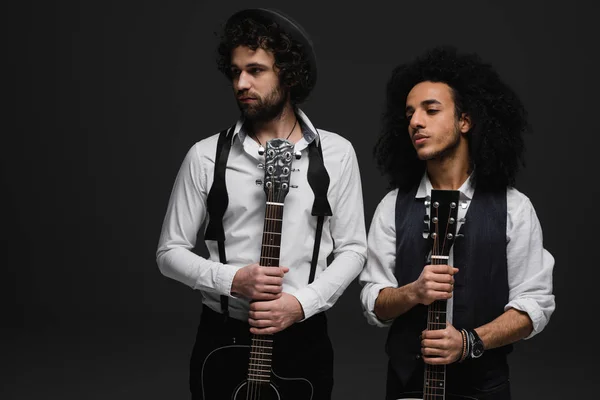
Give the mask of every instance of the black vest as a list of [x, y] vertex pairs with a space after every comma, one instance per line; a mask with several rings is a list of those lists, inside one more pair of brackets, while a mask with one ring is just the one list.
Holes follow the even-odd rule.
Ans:
[[[454, 266], [460, 269], [455, 276], [453, 303], [453, 326], [457, 328], [476, 328], [491, 321], [503, 313], [508, 300], [508, 289], [506, 247], [506, 226], [507, 220], [506, 191], [491, 193], [476, 190], [463, 224], [453, 244]], [[429, 240], [423, 237], [425, 210], [423, 199], [415, 199], [416, 188], [409, 192], [398, 192], [395, 213], [396, 241], [396, 263], [395, 274], [399, 288], [418, 279], [431, 248]], [[421, 357], [419, 334], [427, 327], [427, 306], [420, 304], [394, 320], [386, 344], [386, 351], [390, 358], [392, 368], [405, 386], [409, 381], [419, 386], [407, 389], [422, 390], [424, 364]], [[481, 358], [447, 365], [447, 388], [451, 391], [453, 387], [489, 387], [508, 378], [506, 355], [513, 346], [506, 346], [486, 351]]]
[[[225, 179], [226, 168], [235, 126], [220, 132], [216, 148], [214, 174], [213, 182], [207, 198], [207, 211], [209, 215], [209, 223], [203, 236], [205, 240], [214, 240], [218, 242], [219, 258], [221, 263], [227, 263], [225, 247], [225, 234], [222, 222], [223, 217], [228, 205], [228, 194]], [[311, 212], [312, 216], [317, 216], [317, 222], [313, 252], [308, 284], [314, 280], [321, 239], [321, 235], [325, 216], [332, 216], [332, 211], [327, 196], [330, 179], [324, 164], [321, 144], [315, 139], [308, 145], [309, 165], [307, 173], [307, 180], [313, 191], [315, 197]], [[221, 309], [226, 319], [228, 315], [228, 297], [221, 295]], [[197, 243], [201, 236], [199, 231]]]

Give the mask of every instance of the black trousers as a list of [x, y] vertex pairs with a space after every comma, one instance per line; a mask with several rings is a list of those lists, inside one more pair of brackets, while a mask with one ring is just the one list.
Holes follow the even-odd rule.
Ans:
[[[446, 380], [446, 400], [511, 400], [510, 383], [508, 379], [508, 365], [500, 367], [500, 374], [497, 370], [491, 371], [492, 378], [486, 380], [484, 384], [473, 385], [468, 377], [474, 372], [469, 372], [469, 368], [465, 369], [461, 368], [457, 370], [454, 365], [450, 365], [447, 369]], [[386, 400], [393, 400], [405, 398], [423, 398], [424, 369], [419, 368], [405, 384], [401, 382], [393, 368], [391, 362], [388, 362], [388, 367], [386, 385]]]
[[[248, 371], [248, 356], [227, 360], [226, 373], [221, 373], [219, 377], [212, 376], [207, 358], [210, 354], [211, 362], [219, 352], [225, 354], [221, 348], [233, 349], [232, 354], [237, 350], [246, 350], [251, 341], [250, 327], [247, 322], [225, 317], [206, 306], [203, 306], [196, 338], [191, 357], [189, 383], [193, 400], [231, 399], [235, 386], [240, 380], [239, 375]], [[289, 378], [304, 378], [311, 382], [313, 389], [313, 400], [330, 400], [333, 386], [333, 350], [327, 331], [327, 320], [324, 313], [320, 313], [302, 322], [296, 323], [284, 330], [273, 335], [273, 347], [272, 370], [278, 377]], [[209, 383], [216, 379], [225, 383], [217, 387]]]

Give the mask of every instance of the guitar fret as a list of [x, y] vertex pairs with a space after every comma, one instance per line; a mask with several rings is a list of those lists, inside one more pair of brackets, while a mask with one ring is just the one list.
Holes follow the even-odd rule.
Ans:
[[271, 374], [270, 372], [270, 368], [268, 369], [262, 370], [258, 370], [250, 368], [249, 367], [248, 374], [250, 376], [255, 376], [264, 377], [268, 378]]
[[269, 364], [271, 360], [269, 359], [258, 360], [253, 358], [250, 358], [249, 366], [255, 367], [259, 367], [270, 368], [270, 364]]
[[282, 219], [274, 218], [269, 218], [265, 217], [265, 220], [276, 221], [282, 221]]
[[274, 202], [267, 201], [266, 203], [267, 205], [271, 205], [283, 207], [284, 203]]
[[280, 235], [282, 234], [278, 232], [272, 232], [266, 231], [263, 233], [267, 234]]
[[253, 377], [249, 377], [248, 380], [254, 382], [269, 383], [270, 381], [270, 379], [257, 379]]
[[[258, 349], [265, 349], [272, 350], [272, 347], [268, 347], [264, 346], [253, 345], [253, 348]], [[251, 351], [251, 353], [258, 354], [272, 355], [271, 354], [270, 352], [263, 352], [255, 351]]]

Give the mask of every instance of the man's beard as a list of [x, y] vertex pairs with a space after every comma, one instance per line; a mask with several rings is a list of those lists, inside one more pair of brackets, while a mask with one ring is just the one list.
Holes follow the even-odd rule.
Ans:
[[238, 106], [242, 112], [245, 118], [252, 122], [268, 122], [280, 116], [286, 104], [287, 98], [287, 90], [285, 90], [280, 86], [275, 88], [267, 95], [263, 98], [257, 96], [255, 104], [245, 104], [238, 101]]

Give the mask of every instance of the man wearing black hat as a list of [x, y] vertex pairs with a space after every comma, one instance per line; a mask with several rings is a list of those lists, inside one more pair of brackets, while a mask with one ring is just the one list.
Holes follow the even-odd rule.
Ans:
[[[328, 335], [325, 313], [360, 272], [366, 259], [366, 238], [360, 177], [356, 156], [351, 143], [337, 134], [316, 128], [298, 107], [314, 88], [317, 76], [316, 60], [311, 41], [300, 25], [280, 12], [266, 9], [250, 9], [234, 13], [225, 25], [218, 48], [217, 68], [232, 82], [233, 91], [242, 115], [234, 125], [193, 145], [184, 159], [171, 194], [157, 250], [157, 262], [163, 274], [202, 292], [203, 309], [190, 365], [190, 388], [193, 399], [258, 398], [330, 399], [333, 385], [333, 350]], [[205, 259], [194, 252], [199, 231], [211, 255]]]

